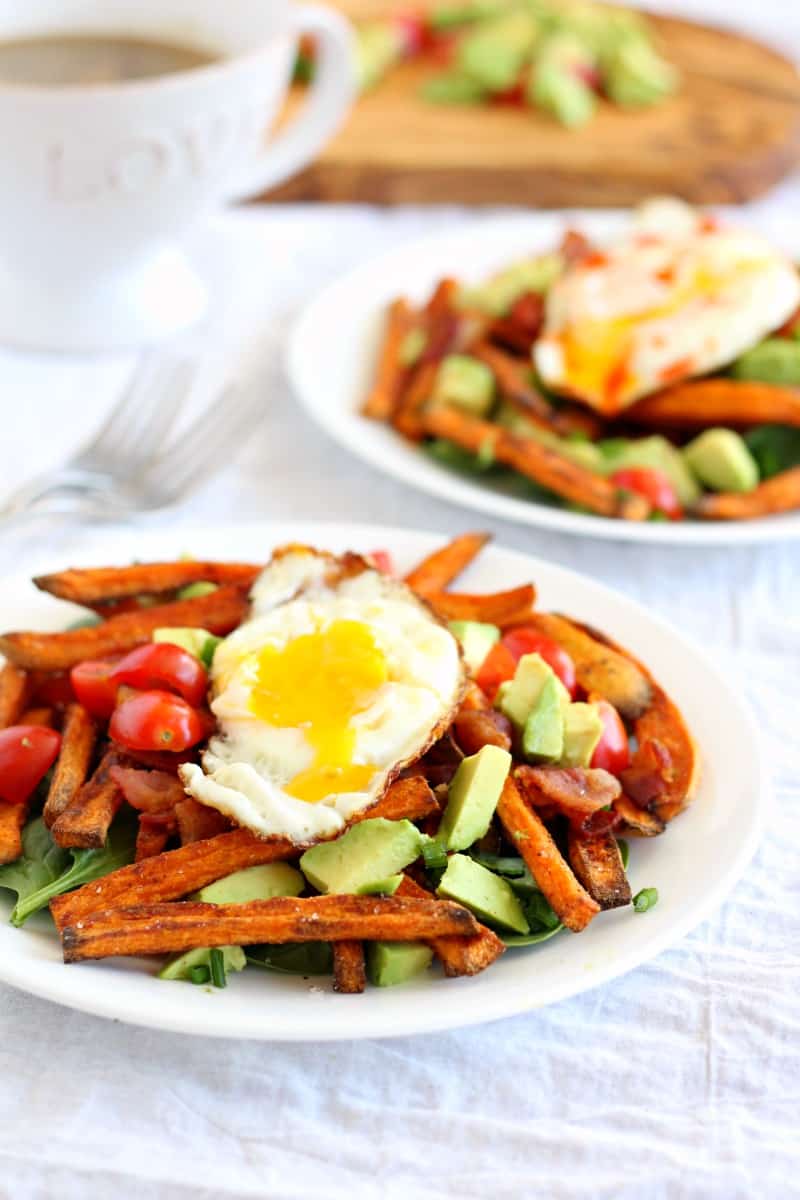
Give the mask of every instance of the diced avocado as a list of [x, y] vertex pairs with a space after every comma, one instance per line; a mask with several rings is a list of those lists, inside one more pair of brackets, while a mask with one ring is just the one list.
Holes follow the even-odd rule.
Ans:
[[245, 903], [252, 900], [264, 900], [279, 896], [299, 896], [305, 887], [305, 881], [301, 872], [287, 863], [277, 862], [270, 864], [258, 865], [243, 869], [205, 886], [193, 894], [193, 899], [209, 903], [222, 904]]
[[680, 451], [667, 439], [658, 434], [640, 439], [614, 439], [613, 445], [605, 446], [606, 474], [612, 474], [618, 470], [634, 467], [658, 468], [668, 477], [682, 506], [688, 508], [692, 507], [700, 497], [701, 490]]
[[519, 901], [510, 884], [467, 856], [459, 854], [449, 856], [447, 867], [437, 889], [437, 894], [463, 904], [483, 920], [521, 934], [529, 933], [529, 926]]
[[495, 391], [494, 375], [486, 364], [470, 356], [453, 354], [445, 357], [438, 368], [431, 395], [431, 403], [454, 406], [476, 416], [483, 416], [491, 409]]
[[216, 648], [222, 639], [201, 628], [189, 627], [160, 627], [153, 631], [152, 640], [156, 642], [177, 645], [202, 661], [206, 667], [210, 667]]
[[730, 373], [734, 378], [788, 386], [800, 386], [800, 342], [794, 339], [776, 338], [769, 338], [758, 344], [735, 361], [730, 368]]
[[492, 647], [500, 639], [500, 631], [498, 627], [492, 624], [466, 620], [450, 621], [450, 630], [458, 640], [462, 649], [464, 660], [468, 668], [473, 674], [478, 671]]
[[402, 57], [402, 37], [397, 23], [377, 20], [361, 24], [357, 29], [355, 47], [355, 63], [357, 84], [359, 91], [367, 91], [374, 87]]
[[210, 581], [200, 580], [187, 585], [181, 589], [176, 594], [177, 600], [187, 600], [192, 598], [201, 597], [212, 593], [218, 590], [218, 585]]
[[582, 75], [596, 67], [596, 60], [584, 41], [570, 33], [562, 32], [553, 35], [544, 43], [529, 78], [526, 90], [526, 98], [529, 104], [550, 113], [563, 124], [569, 127], [576, 127], [586, 123], [594, 114], [597, 104], [597, 96]]
[[555, 675], [552, 669], [539, 654], [526, 654], [519, 660], [513, 680], [502, 685], [498, 692], [496, 704], [520, 733], [524, 730], [529, 716], [536, 705], [548, 679], [554, 679], [557, 693], [563, 704], [569, 703], [569, 695], [561, 682]]
[[519, 75], [534, 49], [539, 34], [538, 23], [532, 15], [519, 9], [482, 23], [465, 37], [458, 49], [457, 61], [460, 71], [473, 79], [489, 92], [499, 92], [506, 91], [517, 83]]
[[398, 355], [399, 364], [403, 367], [411, 367], [418, 361], [427, 344], [427, 336], [421, 328], [413, 328], [406, 334], [401, 344]]
[[489, 315], [500, 317], [506, 315], [518, 298], [528, 292], [545, 293], [563, 271], [563, 259], [557, 254], [547, 254], [518, 262], [500, 272], [478, 286], [466, 288], [459, 294], [459, 304], [466, 308], [474, 308]]
[[429, 967], [433, 957], [433, 952], [429, 946], [416, 942], [384, 942], [377, 941], [366, 944], [366, 967], [369, 980], [375, 986], [383, 987], [392, 986], [406, 982]]
[[563, 698], [558, 687], [559, 681], [552, 671], [551, 676], [546, 679], [537, 699], [526, 720], [522, 736], [522, 747], [525, 757], [532, 759], [541, 759], [557, 761], [561, 758], [564, 744], [564, 711]]
[[613, 49], [604, 58], [604, 85], [606, 93], [613, 102], [622, 107], [633, 108], [645, 107], [655, 104], [676, 91], [680, 81], [680, 75], [676, 68], [659, 55], [650, 41], [645, 37], [633, 34], [621, 38]]
[[422, 85], [420, 90], [423, 98], [429, 102], [443, 104], [472, 104], [480, 102], [486, 95], [486, 90], [479, 82], [464, 74], [450, 72], [445, 74], [430, 77]]
[[398, 873], [388, 876], [387, 878], [363, 885], [357, 889], [357, 894], [378, 895], [393, 895], [397, 890], [402, 882], [404, 877], [402, 873]]
[[438, 830], [436, 840], [444, 845], [447, 850], [462, 850], [470, 846], [487, 832], [511, 766], [511, 755], [503, 748], [486, 744], [475, 754], [462, 760], [449, 786], [447, 805]]
[[304, 853], [300, 860], [300, 868], [311, 884], [323, 893], [354, 893], [366, 886], [373, 885], [402, 870], [422, 854], [423, 834], [408, 820], [393, 821], [379, 818], [360, 822], [334, 841], [318, 844]]
[[[158, 978], [166, 980], [190, 980], [192, 968], [200, 966], [208, 968], [210, 977], [210, 948], [200, 947], [170, 958], [163, 968], [159, 971]], [[246, 956], [241, 946], [225, 946], [220, 948], [222, 950], [225, 972], [243, 970], [246, 964]]]
[[724, 428], [713, 428], [705, 431], [684, 447], [683, 454], [690, 468], [701, 482], [710, 489], [727, 492], [746, 492], [752, 490], [759, 483], [759, 471], [757, 463], [744, 440], [737, 432]]
[[564, 739], [561, 763], [569, 767], [588, 767], [604, 730], [604, 725], [596, 705], [577, 702], [569, 704], [564, 713]]
[[431, 27], [438, 30], [452, 29], [464, 24], [487, 19], [507, 7], [508, 0], [470, 0], [466, 3], [442, 4], [437, 5], [429, 12], [428, 19]]

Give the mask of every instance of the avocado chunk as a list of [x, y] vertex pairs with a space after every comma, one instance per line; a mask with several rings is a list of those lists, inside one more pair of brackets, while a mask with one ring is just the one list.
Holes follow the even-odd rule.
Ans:
[[537, 699], [526, 720], [522, 735], [522, 747], [525, 757], [535, 760], [539, 759], [558, 761], [561, 757], [564, 744], [564, 710], [563, 699], [557, 686], [559, 682], [553, 672], [550, 677], [546, 679]]
[[759, 470], [756, 461], [743, 438], [733, 430], [722, 428], [713, 428], [703, 432], [684, 447], [683, 454], [690, 468], [701, 482], [710, 489], [727, 492], [747, 492], [755, 488], [759, 481]]
[[768, 338], [746, 352], [731, 365], [730, 374], [736, 379], [790, 386], [800, 386], [800, 343], [796, 340], [784, 338]]
[[465, 855], [455, 854], [449, 857], [447, 867], [437, 889], [437, 894], [463, 904], [483, 920], [521, 934], [529, 933], [529, 925], [518, 899], [508, 882]]
[[244, 903], [254, 900], [264, 900], [279, 896], [299, 896], [305, 888], [305, 881], [301, 872], [287, 863], [277, 862], [244, 868], [205, 886], [193, 894], [192, 899], [215, 904], [229, 904]]
[[[199, 966], [207, 968], [210, 976], [210, 948], [200, 947], [170, 958], [164, 967], [159, 971], [158, 978], [165, 980], [190, 980], [192, 969]], [[220, 948], [222, 952], [225, 972], [243, 970], [246, 964], [246, 956], [241, 946], [225, 946]]]
[[352, 827], [336, 840], [318, 844], [304, 853], [300, 860], [300, 867], [308, 881], [322, 893], [355, 893], [367, 886], [379, 884], [389, 876], [401, 871], [422, 854], [423, 834], [408, 820], [393, 821], [379, 818], [364, 821]]
[[514, 86], [538, 39], [538, 23], [532, 14], [519, 10], [480, 23], [477, 29], [467, 35], [458, 48], [458, 66], [461, 72], [474, 80], [489, 92], [502, 92]]
[[206, 667], [210, 667], [216, 648], [222, 639], [202, 628], [190, 627], [159, 627], [153, 631], [152, 640], [158, 643], [168, 643], [178, 646], [199, 659]]
[[604, 731], [604, 725], [598, 709], [595, 705], [581, 702], [570, 703], [564, 712], [564, 738], [561, 762], [566, 767], [588, 767]]
[[387, 878], [363, 885], [357, 889], [357, 894], [378, 895], [393, 895], [397, 890], [402, 882], [404, 877], [402, 873], [398, 873], [388, 876]]
[[384, 987], [397, 985], [406, 982], [429, 967], [433, 957], [433, 950], [423, 943], [413, 942], [385, 942], [378, 941], [368, 943], [366, 947], [366, 965], [368, 978], [374, 986]]
[[449, 628], [461, 645], [464, 660], [470, 672], [474, 674], [479, 670], [491, 648], [500, 638], [500, 631], [498, 627], [492, 624], [466, 620], [459, 620], [449, 622]]
[[636, 467], [654, 468], [662, 471], [671, 482], [681, 505], [687, 508], [692, 507], [700, 497], [701, 490], [680, 451], [667, 439], [658, 434], [646, 438], [629, 440], [620, 438], [606, 443], [604, 448], [606, 461], [606, 474], [612, 474], [618, 470]]
[[595, 60], [582, 41], [567, 32], [552, 36], [547, 40], [530, 75], [526, 91], [526, 99], [531, 106], [539, 107], [553, 116], [565, 126], [572, 128], [585, 124], [594, 114], [597, 104], [596, 94], [582, 76], [582, 71], [594, 69]]
[[439, 366], [431, 395], [431, 403], [452, 406], [477, 416], [485, 416], [492, 407], [495, 390], [494, 375], [488, 366], [479, 360], [466, 355], [453, 354], [445, 357]]
[[514, 678], [500, 686], [497, 697], [497, 706], [512, 722], [518, 732], [523, 733], [529, 717], [536, 705], [547, 681], [551, 679], [555, 680], [556, 691], [563, 705], [569, 704], [569, 695], [550, 667], [538, 653], [523, 655], [518, 662]]
[[218, 590], [218, 585], [210, 581], [204, 580], [200, 580], [187, 585], [179, 590], [176, 594], [176, 600], [187, 600], [193, 598], [201, 597], [212, 593]]
[[420, 90], [423, 98], [429, 102], [441, 104], [472, 104], [477, 103], [485, 97], [486, 91], [482, 84], [465, 74], [452, 72], [431, 77], [424, 82]]
[[634, 34], [622, 38], [606, 57], [604, 85], [608, 97], [619, 106], [626, 108], [643, 108], [657, 103], [677, 90], [680, 79], [679, 73], [673, 65], [660, 56], [647, 37]]
[[448, 850], [463, 850], [487, 833], [513, 760], [507, 750], [492, 745], [485, 745], [476, 754], [462, 760], [449, 786], [447, 804], [436, 838]]
[[463, 289], [459, 295], [459, 306], [466, 308], [474, 308], [488, 315], [499, 317], [507, 315], [516, 301], [527, 292], [545, 293], [563, 271], [563, 260], [558, 254], [548, 254], [518, 262], [498, 273], [480, 285]]

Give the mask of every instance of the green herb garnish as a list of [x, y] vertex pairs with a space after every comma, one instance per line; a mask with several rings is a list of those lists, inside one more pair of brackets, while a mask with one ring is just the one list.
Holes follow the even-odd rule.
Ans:
[[643, 913], [654, 907], [657, 904], [659, 897], [658, 889], [654, 887], [641, 889], [633, 898], [633, 904], [634, 910], [638, 913]]

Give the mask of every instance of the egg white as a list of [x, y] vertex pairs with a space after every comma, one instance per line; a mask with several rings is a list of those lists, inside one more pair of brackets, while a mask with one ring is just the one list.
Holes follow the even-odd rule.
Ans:
[[[399, 767], [415, 759], [447, 721], [463, 690], [463, 668], [457, 641], [405, 585], [366, 567], [360, 560], [346, 562], [303, 548], [294, 548], [275, 557], [253, 585], [251, 617], [217, 647], [211, 671], [212, 707], [219, 728], [202, 757], [202, 767], [187, 763], [180, 770], [185, 789], [199, 801], [218, 810], [261, 835], [283, 835], [298, 842], [337, 834], [354, 815], [376, 803]], [[335, 620], [352, 620], [366, 625], [386, 662], [388, 677], [348, 725], [356, 735], [352, 762], [376, 765], [365, 790], [332, 794], [313, 804], [288, 794], [284, 786], [313, 763], [314, 753], [301, 728], [279, 728], [260, 719], [249, 708], [259, 652], [266, 646], [281, 648], [302, 635], [324, 630]]]
[[[699, 214], [679, 201], [658, 201], [645, 207], [626, 236], [604, 253], [603, 265], [578, 263], [568, 269], [548, 293], [544, 331], [533, 351], [535, 366], [544, 383], [553, 390], [570, 394], [612, 416], [638, 399], [671, 383], [720, 369], [785, 322], [800, 304], [800, 278], [794, 265], [755, 233], [722, 225], [710, 227]], [[604, 359], [608, 323], [625, 322], [627, 379], [617, 395], [609, 395], [605, 385], [617, 358]], [[596, 357], [597, 371], [577, 373], [565, 348], [565, 340], [577, 336]]]

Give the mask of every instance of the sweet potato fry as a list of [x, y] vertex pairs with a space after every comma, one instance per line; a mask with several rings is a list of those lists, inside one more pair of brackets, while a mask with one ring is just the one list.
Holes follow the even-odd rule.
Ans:
[[522, 765], [516, 768], [514, 776], [527, 801], [535, 807], [552, 807], [572, 820], [580, 820], [606, 808], [621, 794], [621, 786], [616, 778], [603, 769], [540, 767]]
[[362, 941], [356, 940], [341, 940], [333, 943], [333, 988], [337, 993], [348, 994], [357, 994], [365, 991], [366, 981], [365, 959]]
[[0, 866], [16, 861], [22, 854], [21, 832], [27, 818], [28, 809], [27, 805], [12, 804], [5, 801], [0, 801]]
[[[562, 435], [580, 432], [593, 439], [602, 435], [602, 422], [591, 412], [581, 409], [577, 405], [555, 409], [539, 391], [532, 385], [529, 355], [515, 357], [482, 339], [469, 347], [469, 353], [483, 362], [491, 369], [502, 397], [523, 417], [546, 430]], [[497, 329], [496, 322], [490, 329]]]
[[0, 670], [0, 730], [19, 723], [20, 718], [31, 697], [33, 689], [31, 679], [27, 672], [8, 661]]
[[71, 568], [57, 573], [36, 577], [33, 581], [38, 588], [60, 598], [84, 606], [106, 603], [140, 595], [159, 595], [175, 591], [194, 582], [206, 581], [221, 585], [234, 585], [245, 590], [250, 586], [261, 569], [258, 565], [229, 562], [179, 560], [170, 562], [142, 563], [119, 567]]
[[198, 626], [220, 635], [228, 633], [240, 623], [247, 613], [248, 603], [245, 591], [233, 585], [226, 585], [209, 594], [125, 613], [93, 627], [57, 633], [15, 632], [0, 635], [0, 652], [18, 666], [47, 671], [65, 670], [84, 660], [121, 654], [150, 639], [153, 630], [161, 626]]
[[438, 282], [425, 307], [425, 313], [427, 317], [432, 318], [444, 312], [453, 311], [459, 290], [459, 285], [457, 280], [451, 277], [444, 277]]
[[517, 623], [526, 619], [536, 599], [536, 591], [531, 583], [502, 592], [481, 594], [470, 594], [450, 592], [440, 592], [428, 597], [428, 601], [440, 617], [449, 620], [469, 620], [496, 624], [502, 626]]
[[414, 821], [422, 820], [439, 812], [437, 802], [426, 780], [420, 774], [397, 779], [390, 786], [384, 795], [375, 805], [356, 816], [355, 820], [382, 818], [390, 820], [399, 820], [406, 819]]
[[143, 955], [179, 952], [203, 946], [247, 945], [265, 942], [275, 944], [315, 941], [367, 940], [416, 941], [447, 935], [469, 935], [477, 932], [477, 921], [467, 909], [448, 901], [353, 895], [331, 895], [306, 898], [282, 897], [239, 904], [213, 905], [194, 902], [148, 905], [98, 912], [60, 931], [65, 963], [123, 955]]
[[56, 818], [50, 828], [54, 842], [64, 847], [101, 848], [105, 843], [110, 825], [123, 800], [123, 794], [112, 773], [114, 766], [118, 765], [119, 759], [115, 751], [107, 751], [90, 779], [81, 787], [72, 801]]
[[792, 511], [800, 508], [800, 466], [796, 466], [760, 483], [752, 491], [743, 493], [709, 493], [701, 497], [693, 512], [699, 517], [711, 520], [747, 520]]
[[495, 710], [473, 709], [468, 708], [458, 712], [454, 720], [454, 734], [460, 748], [467, 756], [477, 753], [484, 745], [493, 745], [510, 751], [512, 745], [511, 724], [503, 714]]
[[419, 422], [424, 433], [449, 440], [474, 454], [490, 449], [497, 461], [513, 468], [543, 487], [600, 515], [636, 520], [644, 520], [650, 512], [648, 503], [641, 497], [621, 492], [606, 478], [568, 460], [554, 450], [529, 437], [517, 435], [499, 426], [464, 413], [452, 407], [436, 406], [420, 412]]
[[599, 905], [585, 890], [559, 852], [549, 832], [537, 814], [525, 803], [513, 778], [509, 777], [506, 781], [498, 805], [497, 814], [509, 839], [526, 863], [543, 894], [565, 926], [575, 932], [583, 930], [600, 910]]
[[[468, 936], [442, 936], [427, 940], [443, 967], [446, 976], [453, 977], [475, 975], [489, 966], [505, 951], [505, 945], [495, 932], [479, 924], [477, 932]], [[403, 897], [422, 899], [429, 898], [429, 894], [406, 873], [396, 895]]]
[[418, 594], [426, 597], [435, 595], [448, 587], [478, 555], [491, 536], [487, 533], [477, 532], [469, 532], [456, 537], [419, 563], [406, 577], [405, 582]]
[[389, 307], [373, 385], [362, 409], [363, 415], [375, 420], [388, 421], [392, 416], [406, 369], [402, 361], [402, 351], [404, 340], [413, 327], [414, 313], [406, 298], [398, 298]]
[[392, 424], [406, 438], [416, 441], [422, 440], [425, 431], [421, 423], [421, 413], [424, 406], [429, 400], [432, 393], [438, 370], [438, 362], [423, 362], [412, 372], [406, 386], [399, 395], [392, 418]]
[[191, 796], [185, 795], [175, 804], [174, 808], [181, 846], [216, 836], [230, 829], [230, 823], [226, 817], [218, 811], [200, 803]]
[[628, 718], [638, 717], [651, 701], [652, 689], [646, 673], [623, 652], [618, 651], [585, 627], [557, 614], [535, 612], [525, 622], [562, 646], [573, 659], [579, 684], [588, 692], [596, 692], [615, 706], [622, 715]]
[[731, 426], [742, 429], [768, 423], [800, 426], [800, 390], [773, 384], [722, 378], [709, 378], [685, 382], [643, 399], [625, 411], [625, 420], [649, 427], [693, 430], [717, 426]]
[[611, 833], [589, 836], [570, 828], [568, 839], [569, 860], [574, 873], [592, 898], [605, 910], [626, 905], [631, 902], [631, 889], [625, 873], [620, 852], [615, 838]]
[[618, 813], [624, 823], [618, 828], [621, 835], [648, 836], [656, 836], [664, 832], [665, 823], [653, 813], [640, 808], [628, 797], [622, 794], [613, 803], [614, 811]]
[[45, 824], [50, 828], [61, 814], [72, 805], [86, 780], [96, 741], [96, 727], [89, 713], [79, 703], [71, 703], [66, 710], [62, 730], [61, 751], [55, 764], [48, 794], [43, 813]]
[[50, 728], [55, 727], [55, 714], [53, 708], [41, 706], [27, 708], [20, 716], [18, 723], [24, 725], [32, 725]]
[[160, 813], [150, 813], [144, 812], [140, 814], [136, 843], [135, 856], [135, 862], [161, 854], [165, 848], [170, 837], [176, 830], [176, 821], [173, 813], [169, 811], [164, 811]]

